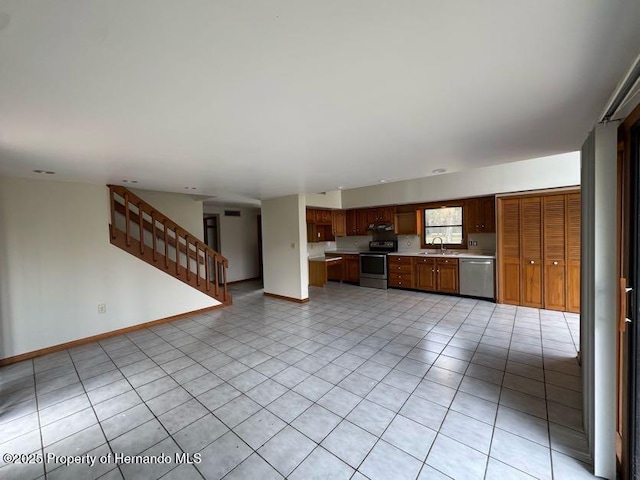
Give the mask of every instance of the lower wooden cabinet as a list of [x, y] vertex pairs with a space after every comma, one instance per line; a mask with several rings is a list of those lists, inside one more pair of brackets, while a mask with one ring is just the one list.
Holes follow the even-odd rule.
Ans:
[[436, 275], [437, 291], [445, 293], [459, 293], [459, 284], [458, 263], [458, 259], [448, 259], [436, 258]]
[[459, 281], [458, 260], [449, 258], [389, 256], [389, 286], [404, 288], [414, 288], [420, 290], [455, 294], [459, 293]]
[[412, 257], [406, 256], [388, 256], [388, 284], [390, 287], [409, 288], [415, 288], [414, 279], [414, 262]]
[[329, 258], [341, 257], [343, 260], [341, 264], [328, 268], [328, 280], [341, 280], [349, 282], [359, 283], [359, 254], [353, 254], [325, 253], [325, 256]]
[[360, 280], [359, 271], [360, 273], [359, 256], [358, 254], [353, 255], [349, 254], [347, 255], [342, 255], [344, 260], [345, 268], [345, 276], [344, 280], [350, 282], [359, 283]]
[[422, 290], [434, 291], [437, 290], [437, 286], [435, 264], [435, 258], [417, 258], [415, 267], [416, 283], [416, 288]]

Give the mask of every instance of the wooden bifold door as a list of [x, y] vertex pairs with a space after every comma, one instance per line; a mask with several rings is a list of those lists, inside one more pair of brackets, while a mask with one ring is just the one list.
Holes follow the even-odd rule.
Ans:
[[574, 312], [579, 312], [580, 272], [580, 192], [563, 192], [502, 198], [498, 198], [498, 302], [537, 308]]

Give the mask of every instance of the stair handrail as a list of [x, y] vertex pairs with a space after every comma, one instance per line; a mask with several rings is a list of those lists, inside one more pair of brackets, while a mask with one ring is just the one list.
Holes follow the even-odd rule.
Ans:
[[[115, 195], [119, 195], [124, 201], [124, 211], [125, 225], [126, 246], [131, 246], [131, 220], [137, 220], [140, 233], [139, 249], [141, 257], [145, 255], [145, 245], [143, 232], [150, 232], [152, 236], [153, 261], [156, 261], [157, 253], [157, 239], [161, 238], [164, 242], [164, 249], [165, 269], [168, 270], [170, 265], [168, 248], [171, 244], [176, 250], [175, 276], [180, 279], [180, 270], [179, 253], [184, 252], [186, 256], [186, 273], [188, 282], [192, 273], [196, 275], [196, 284], [200, 286], [201, 277], [199, 265], [204, 264], [204, 278], [206, 291], [209, 292], [213, 284], [216, 299], [220, 297], [220, 283], [222, 283], [222, 299], [223, 303], [229, 303], [231, 299], [228, 289], [226, 275], [228, 264], [228, 259], [198, 239], [196, 235], [191, 233], [127, 188], [122, 186], [108, 184], [111, 214], [110, 235], [113, 240], [116, 236], [116, 211], [121, 203], [116, 200]], [[196, 259], [196, 272], [191, 272], [189, 259]], [[213, 275], [211, 275], [208, 257], [213, 258], [214, 262]], [[138, 215], [130, 211], [130, 204], [138, 208]], [[146, 213], [152, 220], [149, 225], [141, 213]], [[157, 231], [156, 222], [162, 224], [162, 234]], [[222, 265], [222, 278], [219, 278], [218, 265]], [[171, 243], [169, 231], [173, 231], [175, 240]], [[184, 247], [180, 244], [180, 239], [184, 240]], [[195, 253], [190, 249], [194, 245]]]

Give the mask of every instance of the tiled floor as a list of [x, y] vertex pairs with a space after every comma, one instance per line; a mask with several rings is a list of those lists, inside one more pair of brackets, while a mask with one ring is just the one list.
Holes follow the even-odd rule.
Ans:
[[[0, 478], [33, 479], [47, 475], [48, 479], [118, 478], [209, 479], [417, 479], [590, 479], [586, 441], [581, 426], [581, 383], [575, 358], [578, 322], [576, 315], [499, 305], [470, 299], [394, 290], [384, 291], [337, 284], [311, 289], [311, 302], [301, 305], [264, 297], [256, 284], [236, 285], [232, 307], [43, 357], [0, 369], [0, 452], [103, 456], [106, 464], [65, 466], [58, 463], [1, 464]], [[114, 453], [154, 455], [162, 464], [116, 464], [106, 456]], [[175, 453], [201, 454], [201, 462], [176, 464]]]

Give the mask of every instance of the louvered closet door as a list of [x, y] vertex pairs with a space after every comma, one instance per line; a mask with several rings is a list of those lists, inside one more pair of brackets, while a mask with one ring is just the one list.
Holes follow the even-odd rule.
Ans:
[[499, 238], [501, 263], [500, 261], [499, 283], [500, 302], [508, 304], [520, 305], [521, 269], [520, 228], [520, 199], [501, 199], [499, 208], [500, 222]]
[[580, 313], [580, 278], [581, 266], [580, 262], [581, 258], [581, 197], [580, 193], [576, 193], [567, 195], [567, 253], [566, 257], [567, 263], [567, 287], [566, 308], [569, 312]]
[[542, 201], [541, 197], [530, 197], [521, 199], [522, 226], [522, 305], [530, 307], [541, 308], [543, 304], [542, 288], [543, 282], [542, 239]]
[[566, 245], [566, 210], [565, 201], [566, 195], [553, 195], [543, 197], [544, 267], [544, 308], [554, 310], [564, 311], [566, 307], [566, 275], [565, 271]]

